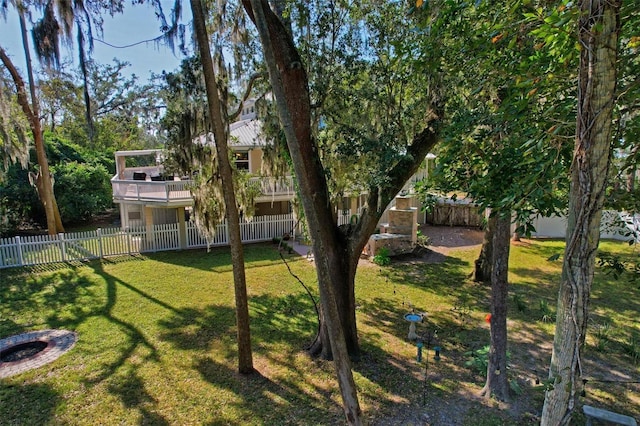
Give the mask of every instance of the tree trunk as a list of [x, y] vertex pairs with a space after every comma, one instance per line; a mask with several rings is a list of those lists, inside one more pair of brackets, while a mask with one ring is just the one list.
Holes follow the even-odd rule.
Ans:
[[[355, 315], [355, 274], [356, 270], [354, 263], [357, 265], [359, 254], [354, 261], [354, 256], [346, 252], [343, 247], [336, 247], [335, 249], [343, 252], [341, 268], [340, 269], [328, 271], [331, 275], [331, 284], [337, 297], [336, 302], [341, 321], [348, 354], [351, 360], [356, 361], [360, 359], [360, 349], [358, 341], [356, 320]], [[325, 315], [321, 309], [320, 329], [319, 335], [313, 344], [309, 349], [309, 353], [314, 356], [318, 356], [329, 360], [333, 359]]]
[[357, 356], [359, 352], [356, 327], [354, 281], [358, 260], [363, 248], [374, 229], [386, 206], [399, 191], [407, 180], [419, 167], [423, 159], [436, 142], [443, 111], [442, 99], [435, 99], [432, 105], [428, 105], [426, 124], [423, 130], [416, 135], [407, 149], [406, 155], [387, 171], [389, 177], [388, 185], [383, 188], [370, 188], [367, 204], [357, 224], [339, 228], [336, 223], [333, 212], [323, 165], [311, 129], [311, 107], [307, 75], [300, 56], [286, 27], [271, 10], [266, 0], [242, 0], [245, 9], [258, 29], [281, 122], [286, 138], [299, 188], [313, 246], [321, 305], [322, 321], [319, 340], [313, 348], [323, 355], [332, 355], [342, 397], [345, 416], [348, 424], [362, 424], [362, 417], [352, 373], [349, 354]]
[[320, 292], [321, 306], [331, 344], [333, 358], [343, 402], [343, 408], [348, 424], [362, 425], [362, 415], [357, 396], [357, 391], [351, 370], [341, 317], [336, 304], [338, 297], [335, 291], [335, 286], [331, 285], [332, 271], [339, 271], [344, 260], [335, 249], [338, 245], [336, 229], [331, 216], [326, 214], [330, 206], [327, 186], [316, 154], [317, 149], [311, 135], [310, 103], [307, 78], [298, 53], [284, 27], [265, 0], [246, 0], [242, 2], [258, 30], [279, 112], [302, 195], [302, 202], [312, 239]]
[[190, 0], [196, 37], [202, 64], [208, 102], [209, 111], [213, 124], [219, 170], [222, 180], [226, 217], [228, 226], [233, 268], [236, 308], [236, 313], [238, 348], [238, 371], [243, 374], [248, 374], [254, 372], [252, 357], [249, 315], [243, 249], [240, 230], [239, 217], [233, 182], [232, 170], [228, 154], [228, 119], [224, 117], [217, 86], [215, 72], [211, 55], [201, 0]]
[[487, 283], [491, 282], [493, 262], [493, 250], [494, 230], [495, 232], [497, 218], [493, 215], [488, 218], [484, 234], [481, 250], [478, 258], [475, 262], [474, 281], [483, 283]]
[[91, 100], [89, 92], [89, 79], [87, 65], [87, 60], [84, 49], [85, 48], [84, 35], [83, 36], [81, 25], [78, 24], [77, 33], [77, 37], [79, 53], [79, 63], [83, 78], [83, 96], [85, 107], [85, 117], [87, 124], [87, 133], [89, 141], [91, 147], [95, 148], [94, 144], [95, 134], [95, 128], [92, 117], [91, 104]]
[[635, 188], [635, 184], [636, 176], [637, 171], [635, 166], [631, 166], [630, 168], [631, 169], [627, 171], [626, 182], [626, 191], [630, 193], [634, 192]]
[[604, 199], [605, 184], [610, 158], [612, 136], [612, 111], [615, 98], [617, 49], [620, 26], [620, 0], [580, 0], [579, 38], [581, 49], [578, 89], [578, 102], [576, 138], [571, 174], [567, 235], [558, 300], [556, 328], [549, 374], [549, 378], [553, 385], [546, 392], [541, 421], [542, 426], [552, 426], [568, 424], [582, 385], [581, 357], [587, 329], [588, 307], [596, 253], [599, 241], [601, 213]]
[[[39, 117], [38, 100], [34, 97], [30, 106], [24, 82], [17, 69], [1, 47], [0, 48], [0, 59], [11, 75], [16, 87], [17, 95], [17, 100], [29, 122], [31, 131], [33, 136], [39, 170], [37, 174], [36, 185], [37, 192], [45, 211], [48, 232], [51, 236], [65, 231], [64, 230], [55, 198], [53, 188], [53, 184], [45, 149], [42, 129]], [[25, 52], [28, 52], [28, 43], [24, 38]], [[31, 90], [32, 96], [35, 96], [35, 91]], [[27, 60], [30, 64], [30, 56], [28, 55]], [[34, 78], [30, 76], [30, 82]]]
[[488, 398], [492, 396], [501, 401], [507, 401], [509, 394], [509, 385], [507, 371], [507, 319], [508, 297], [508, 267], [510, 244], [510, 215], [501, 216], [493, 218], [494, 231], [493, 236], [493, 264], [491, 278], [491, 296], [490, 347], [488, 361], [487, 380], [481, 394]]

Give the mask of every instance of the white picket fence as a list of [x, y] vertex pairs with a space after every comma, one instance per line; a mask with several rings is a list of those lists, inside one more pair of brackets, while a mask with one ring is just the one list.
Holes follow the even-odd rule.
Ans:
[[[0, 268], [40, 265], [53, 263], [79, 261], [124, 255], [180, 249], [180, 236], [178, 224], [153, 225], [149, 233], [145, 227], [127, 228], [103, 228], [93, 231], [66, 233], [55, 235], [26, 236], [0, 239]], [[252, 220], [243, 220], [241, 224], [241, 238], [244, 243], [266, 241], [292, 233], [296, 221], [291, 214], [254, 217]], [[228, 235], [226, 222], [218, 226], [214, 239], [209, 241], [199, 232], [195, 225], [189, 222], [186, 231], [186, 249], [228, 245]]]

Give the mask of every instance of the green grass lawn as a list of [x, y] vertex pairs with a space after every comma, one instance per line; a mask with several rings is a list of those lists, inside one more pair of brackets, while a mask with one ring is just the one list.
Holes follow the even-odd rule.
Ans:
[[[170, 252], [69, 265], [0, 271], [0, 338], [33, 330], [52, 328], [73, 330], [79, 334], [76, 346], [55, 363], [0, 381], [0, 424], [92, 424], [328, 425], [344, 423], [332, 363], [309, 358], [303, 349], [314, 337], [317, 324], [313, 304], [300, 284], [290, 275], [274, 245], [249, 245], [245, 248], [255, 374], [244, 377], [236, 373], [235, 317], [231, 261], [228, 249]], [[512, 247], [510, 270], [510, 328], [511, 375], [523, 392], [506, 405], [476, 398], [484, 380], [475, 369], [465, 366], [469, 353], [488, 344], [488, 327], [483, 318], [489, 310], [489, 289], [468, 279], [477, 250], [452, 252], [443, 263], [395, 262], [386, 268], [367, 263], [359, 267], [357, 278], [358, 324], [364, 357], [353, 366], [361, 404], [371, 424], [534, 424], [544, 396], [534, 382], [536, 374], [544, 380], [551, 350], [555, 302], [561, 263], [546, 260], [552, 253], [562, 253], [562, 242], [527, 240]], [[585, 355], [585, 375], [591, 379], [584, 402], [639, 417], [640, 388], [631, 382], [640, 380], [640, 326], [637, 313], [640, 305], [639, 288], [597, 271], [592, 298], [593, 319]], [[434, 344], [442, 346], [442, 361], [433, 362], [433, 351], [428, 351], [429, 364], [417, 364], [415, 343], [407, 341], [408, 323], [401, 317], [412, 309], [429, 312], [425, 323], [418, 324], [418, 333], [438, 332]], [[314, 268], [306, 259], [286, 254], [291, 269], [317, 294]], [[630, 249], [625, 244], [604, 242], [601, 249], [626, 254]]]

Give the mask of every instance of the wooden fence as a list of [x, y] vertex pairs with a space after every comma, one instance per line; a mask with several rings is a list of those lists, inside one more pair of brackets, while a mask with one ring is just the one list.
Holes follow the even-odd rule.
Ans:
[[[66, 233], [55, 235], [26, 236], [0, 239], [0, 268], [40, 265], [53, 263], [79, 261], [124, 255], [180, 249], [180, 232], [177, 224], [153, 225], [149, 232], [145, 227], [138, 227], [125, 229], [117, 228], [103, 228], [93, 231]], [[255, 242], [268, 241], [275, 237], [280, 237], [285, 234], [292, 234], [295, 223], [292, 214], [255, 217], [251, 220], [243, 220], [241, 224], [241, 237], [243, 242]], [[228, 245], [228, 235], [226, 222], [219, 225], [214, 238], [209, 241], [199, 232], [195, 225], [189, 222], [186, 228], [186, 249]]]
[[476, 204], [470, 203], [440, 202], [437, 205], [433, 206], [431, 210], [427, 213], [426, 222], [433, 225], [438, 225], [476, 227], [481, 227], [483, 224], [483, 213]]

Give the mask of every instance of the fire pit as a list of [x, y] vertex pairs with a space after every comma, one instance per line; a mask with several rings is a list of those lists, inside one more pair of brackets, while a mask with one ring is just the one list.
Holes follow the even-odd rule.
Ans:
[[65, 330], [43, 330], [25, 333], [0, 340], [0, 378], [6, 378], [42, 366], [55, 360], [74, 346], [77, 339], [76, 333]]
[[51, 342], [39, 341], [40, 340], [18, 344], [2, 351], [0, 351], [0, 362], [16, 362], [31, 358], [48, 347]]

